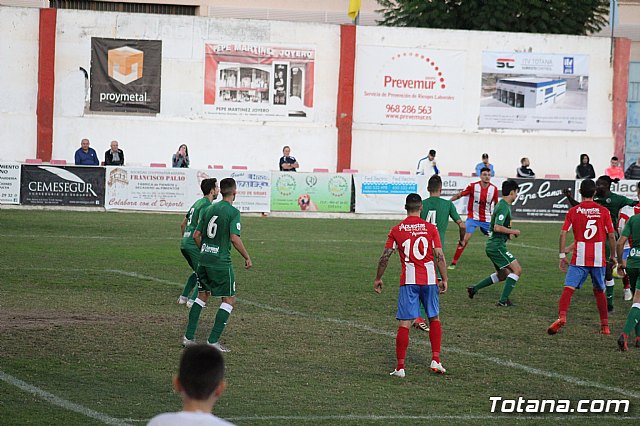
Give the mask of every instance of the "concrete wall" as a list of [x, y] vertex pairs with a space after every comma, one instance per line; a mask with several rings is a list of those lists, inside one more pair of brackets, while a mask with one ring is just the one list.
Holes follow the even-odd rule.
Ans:
[[[83, 137], [87, 137], [101, 157], [112, 139], [118, 140], [129, 165], [147, 165], [152, 162], [170, 163], [172, 155], [182, 143], [188, 144], [192, 167], [205, 167], [209, 164], [246, 165], [255, 169], [276, 169], [283, 145], [290, 145], [294, 156], [298, 157], [302, 170], [310, 170], [316, 167], [336, 167], [336, 133], [335, 124], [339, 51], [339, 27], [331, 25], [166, 16], [59, 10], [56, 46], [56, 96], [54, 130], [53, 157], [71, 160]], [[236, 41], [316, 46], [314, 116], [312, 121], [301, 123], [293, 121], [283, 123], [211, 120], [203, 115], [204, 41]], [[163, 45], [161, 113], [157, 117], [85, 113], [85, 78], [79, 68], [90, 69], [90, 37], [149, 39], [162, 39]]]
[[39, 10], [18, 8], [0, 7], [0, 58], [2, 58], [2, 78], [0, 78], [0, 160], [23, 160], [27, 158], [35, 158], [36, 152], [36, 111], [38, 71], [38, 44]]
[[[598, 174], [603, 173], [613, 152], [611, 95], [613, 74], [609, 62], [609, 40], [592, 37], [520, 34], [403, 28], [358, 27], [357, 44], [466, 50], [464, 93], [465, 107], [460, 113], [463, 117], [462, 128], [428, 128], [417, 126], [389, 126], [354, 124], [353, 141], [353, 169], [415, 170], [417, 161], [432, 148], [438, 151], [437, 159], [443, 171], [459, 171], [470, 174], [484, 152], [488, 153], [498, 176], [514, 176], [521, 157], [530, 157], [532, 169], [541, 177], [545, 174], [558, 174], [566, 178], [572, 178], [581, 153], [588, 153]], [[587, 132], [500, 130], [478, 129], [483, 51], [514, 51], [523, 52], [586, 54], [590, 56], [589, 72], [588, 127]]]

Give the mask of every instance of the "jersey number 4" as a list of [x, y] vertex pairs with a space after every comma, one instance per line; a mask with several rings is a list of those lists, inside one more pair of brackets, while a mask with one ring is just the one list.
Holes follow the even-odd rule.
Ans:
[[218, 216], [213, 216], [209, 222], [207, 228], [207, 234], [208, 238], [213, 239], [215, 236], [217, 232], [217, 227], [218, 225], [214, 222], [217, 220]]
[[[429, 246], [428, 240], [424, 237], [419, 237], [414, 241], [412, 249], [414, 257], [418, 260], [421, 260], [425, 258], [427, 254]], [[405, 257], [405, 262], [410, 262], [411, 239], [406, 239], [402, 244], [403, 249]]]
[[436, 225], [436, 213], [438, 213], [434, 210], [429, 210], [427, 213], [425, 220], [430, 223], [434, 225]]

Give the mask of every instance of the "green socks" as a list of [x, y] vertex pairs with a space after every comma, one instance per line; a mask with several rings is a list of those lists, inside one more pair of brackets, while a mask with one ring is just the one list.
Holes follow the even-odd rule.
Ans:
[[614, 281], [613, 279], [605, 282], [606, 287], [605, 292], [607, 300], [607, 305], [610, 312], [613, 308], [614, 287]]
[[509, 298], [509, 296], [515, 287], [519, 277], [518, 275], [511, 273], [507, 277], [502, 294], [499, 301], [502, 302], [506, 302]]
[[488, 277], [487, 277], [479, 282], [474, 286], [474, 292], [476, 293], [481, 289], [489, 286], [498, 282], [500, 282], [498, 278], [497, 273], [495, 273]]
[[200, 315], [203, 308], [206, 304], [199, 299], [197, 299], [190, 309], [189, 314], [189, 318], [186, 332], [185, 337], [190, 340], [194, 340], [195, 333], [197, 328]]
[[638, 307], [636, 303], [629, 312], [623, 331], [629, 337], [631, 333], [635, 328], [636, 334], [638, 331], [638, 325], [640, 325], [640, 307]]
[[227, 303], [223, 302], [217, 312], [213, 328], [208, 339], [208, 343], [217, 343], [220, 337], [223, 332], [227, 322], [233, 309], [233, 306]]
[[[182, 293], [181, 296], [188, 297], [189, 295], [196, 286], [197, 282], [197, 277], [194, 271], [189, 277], [186, 283]], [[196, 297], [197, 295], [197, 287], [196, 289]], [[195, 301], [195, 298], [191, 299]]]

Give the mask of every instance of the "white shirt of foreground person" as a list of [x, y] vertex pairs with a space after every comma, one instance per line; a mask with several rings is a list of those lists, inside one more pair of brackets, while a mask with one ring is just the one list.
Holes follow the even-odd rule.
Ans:
[[233, 424], [212, 414], [199, 411], [197, 412], [192, 412], [182, 411], [180, 412], [166, 413], [155, 416], [149, 421], [148, 426], [233, 426]]

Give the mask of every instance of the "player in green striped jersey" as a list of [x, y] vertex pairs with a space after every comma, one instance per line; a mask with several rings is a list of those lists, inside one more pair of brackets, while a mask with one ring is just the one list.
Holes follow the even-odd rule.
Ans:
[[[182, 238], [180, 244], [180, 251], [187, 261], [192, 270], [192, 274], [189, 277], [182, 292], [177, 301], [178, 304], [186, 304], [190, 308], [197, 295], [197, 291], [196, 287], [197, 281], [197, 276], [195, 272], [200, 258], [200, 250], [193, 238], [193, 234], [198, 224], [201, 211], [205, 208], [211, 206], [211, 203], [217, 198], [219, 191], [216, 178], [209, 178], [202, 180], [200, 187], [204, 196], [193, 204], [183, 219], [181, 226]], [[193, 297], [189, 297], [193, 290]]]

